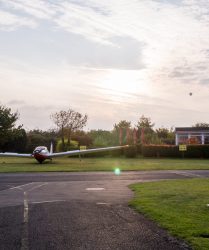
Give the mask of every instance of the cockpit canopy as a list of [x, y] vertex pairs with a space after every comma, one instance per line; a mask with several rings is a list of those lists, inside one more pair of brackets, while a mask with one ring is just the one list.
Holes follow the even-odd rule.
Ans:
[[37, 150], [47, 150], [47, 147], [43, 146], [39, 146], [37, 147], [36, 147], [34, 151]]
[[49, 152], [47, 148], [48, 147], [42, 146], [38, 146], [38, 148], [37, 146], [33, 152], [34, 154], [37, 153], [48, 154]]

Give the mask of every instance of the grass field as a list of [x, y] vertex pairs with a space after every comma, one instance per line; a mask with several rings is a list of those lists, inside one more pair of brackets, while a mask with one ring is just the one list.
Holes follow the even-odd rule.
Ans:
[[135, 158], [131, 159], [121, 157], [121, 158], [104, 157], [96, 158], [82, 158], [81, 162], [78, 158], [60, 158], [54, 159], [52, 163], [46, 161], [42, 164], [38, 164], [35, 159], [14, 158], [0, 157], [0, 172], [39, 172], [62, 171], [114, 171], [115, 168], [119, 168], [123, 171], [128, 170], [171, 170], [202, 169], [209, 169], [209, 160], [185, 159], [163, 159]]
[[131, 189], [135, 191], [135, 196], [134, 200], [130, 202], [130, 205], [150, 218], [158, 222], [159, 225], [169, 230], [173, 235], [186, 240], [194, 249], [203, 250], [201, 249], [209, 250], [209, 206], [206, 205], [209, 204], [209, 179], [189, 179], [191, 180], [186, 180], [164, 181], [131, 185]]

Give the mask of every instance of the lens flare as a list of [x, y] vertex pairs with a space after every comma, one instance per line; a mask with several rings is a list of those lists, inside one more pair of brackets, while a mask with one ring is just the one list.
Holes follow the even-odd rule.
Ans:
[[120, 175], [121, 171], [119, 168], [116, 168], [114, 171], [115, 175]]

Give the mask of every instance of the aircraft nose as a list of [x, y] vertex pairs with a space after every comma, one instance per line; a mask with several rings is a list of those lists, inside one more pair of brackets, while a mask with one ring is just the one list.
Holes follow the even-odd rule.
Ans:
[[41, 152], [38, 150], [34, 150], [33, 154], [34, 152], [34, 154], [39, 153]]

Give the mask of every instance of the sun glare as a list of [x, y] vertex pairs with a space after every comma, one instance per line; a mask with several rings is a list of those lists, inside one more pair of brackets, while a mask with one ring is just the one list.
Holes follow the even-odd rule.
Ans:
[[121, 173], [121, 172], [120, 168], [116, 168], [114, 171], [115, 175], [120, 175]]
[[140, 72], [135, 70], [113, 70], [115, 71], [111, 71], [105, 78], [103, 82], [103, 87], [108, 90], [112, 92], [120, 93], [125, 94], [131, 94], [135, 93], [144, 92], [146, 88], [145, 84], [141, 78], [140, 76]]

